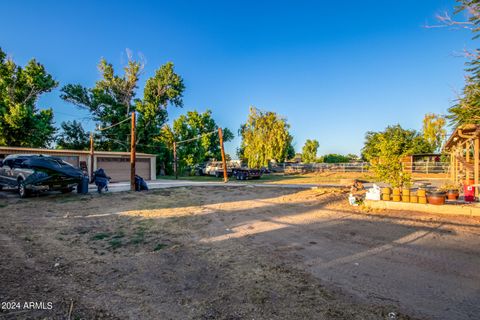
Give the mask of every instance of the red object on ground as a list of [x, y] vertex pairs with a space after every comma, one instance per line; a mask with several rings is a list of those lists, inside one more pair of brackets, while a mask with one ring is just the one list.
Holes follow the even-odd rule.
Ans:
[[[470, 181], [466, 180], [464, 186], [464, 200], [468, 202], [472, 202], [475, 201], [475, 187], [470, 185]], [[471, 184], [473, 184], [472, 182]]]

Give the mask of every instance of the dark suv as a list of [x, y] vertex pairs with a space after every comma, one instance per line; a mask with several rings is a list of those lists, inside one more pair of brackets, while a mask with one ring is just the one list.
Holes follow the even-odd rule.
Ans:
[[55, 157], [40, 155], [11, 155], [6, 157], [2, 162], [0, 159], [0, 191], [3, 187], [10, 188], [17, 188], [19, 193], [20, 197], [24, 198], [32, 191], [50, 191], [48, 190], [60, 191], [64, 193], [71, 192], [74, 188], [81, 180], [84, 172], [59, 158]]

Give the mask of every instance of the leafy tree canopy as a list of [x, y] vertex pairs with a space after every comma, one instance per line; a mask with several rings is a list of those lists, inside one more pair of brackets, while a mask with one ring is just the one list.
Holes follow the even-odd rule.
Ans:
[[270, 160], [274, 160], [278, 162], [283, 162], [287, 157], [293, 138], [289, 132], [289, 125], [286, 120], [274, 112], [263, 111], [251, 106], [247, 122], [241, 126], [239, 133], [242, 138], [241, 147], [239, 151], [239, 155], [241, 159], [245, 159], [248, 163], [248, 167], [257, 168], [267, 166]]
[[[172, 127], [165, 125], [162, 132], [163, 133], [156, 138], [162, 141], [171, 149], [174, 141], [182, 141], [192, 139], [201, 136], [201, 138], [184, 143], [177, 144], [177, 156], [179, 160], [179, 164], [180, 168], [202, 163], [212, 158], [221, 159], [221, 152], [218, 131], [218, 126], [212, 117], [212, 112], [208, 110], [202, 114], [196, 111], [190, 111], [174, 120]], [[234, 137], [233, 133], [227, 128], [223, 128], [223, 138], [224, 142], [231, 141]]]
[[85, 150], [89, 149], [89, 135], [83, 128], [80, 122], [72, 121], [62, 122], [61, 127], [62, 131], [57, 137], [57, 148], [60, 149]]
[[306, 163], [310, 163], [315, 162], [315, 161], [317, 157], [317, 151], [319, 146], [319, 142], [317, 140], [313, 140], [307, 139], [302, 149], [302, 161]]
[[423, 135], [415, 130], [410, 130], [404, 129], [399, 125], [392, 126], [388, 126], [383, 132], [373, 132], [371, 131], [366, 133], [364, 146], [362, 150], [362, 158], [367, 161], [371, 161], [381, 155], [383, 145], [381, 144], [385, 141], [391, 141], [390, 148], [391, 148], [389, 152], [395, 155], [401, 156], [409, 154], [413, 154], [430, 153], [434, 151], [434, 146], [424, 139]]
[[30, 60], [25, 67], [18, 66], [12, 59], [8, 59], [5, 52], [0, 47], [0, 145], [27, 147], [46, 147], [52, 142], [56, 130], [53, 124], [53, 114], [52, 109], [47, 109], [39, 110], [36, 105], [38, 98], [43, 94], [49, 92], [58, 85], [51, 75], [45, 70], [44, 66], [39, 63], [34, 59]]
[[350, 162], [351, 158], [348, 156], [343, 155], [339, 154], [328, 154], [323, 156], [323, 162], [326, 163], [345, 163]]
[[[153, 138], [159, 135], [167, 119], [167, 113], [166, 109], [169, 104], [178, 107], [184, 106], [182, 98], [184, 89], [183, 79], [175, 73], [173, 63], [169, 62], [162, 66], [156, 71], [154, 76], [148, 79], [145, 86], [142, 99], [136, 97], [138, 86], [139, 76], [143, 69], [143, 63], [134, 60], [129, 54], [129, 59], [122, 76], [115, 74], [113, 66], [104, 59], [101, 60], [98, 67], [102, 77], [93, 88], [86, 88], [78, 84], [68, 84], [61, 89], [63, 99], [79, 107], [90, 111], [94, 120], [103, 128], [111, 126], [125, 120], [133, 112], [137, 112], [137, 150], [154, 153], [166, 152], [161, 143], [155, 144]], [[116, 151], [128, 149], [130, 137], [130, 122], [126, 121], [107, 130], [102, 131], [100, 135], [100, 149]]]
[[431, 113], [426, 114], [423, 120], [423, 130], [422, 128], [423, 137], [432, 147], [433, 150], [439, 152], [446, 138], [446, 134], [445, 123], [446, 125], [445, 117]]
[[399, 187], [410, 184], [410, 178], [409, 174], [403, 171], [402, 164], [402, 158], [407, 154], [430, 153], [434, 151], [435, 146], [428, 142], [423, 135], [415, 130], [407, 130], [398, 125], [393, 126], [389, 126], [382, 132], [367, 132], [365, 141], [365, 145], [362, 151], [362, 157], [371, 163], [373, 171], [379, 179], [388, 183], [395, 187]]
[[[456, 126], [471, 123], [476, 124], [480, 124], [480, 51], [478, 48], [469, 53], [469, 60], [466, 64], [466, 73], [467, 71], [466, 82], [463, 91], [457, 101], [448, 111], [447, 119], [449, 119], [451, 125]], [[478, 38], [480, 27], [480, 0], [457, 0], [458, 5], [456, 9], [456, 14], [467, 14], [472, 27], [470, 28], [473, 34], [474, 39]]]

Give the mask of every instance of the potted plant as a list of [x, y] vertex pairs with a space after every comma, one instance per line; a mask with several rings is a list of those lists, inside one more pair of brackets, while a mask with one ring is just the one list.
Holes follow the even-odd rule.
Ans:
[[457, 185], [453, 184], [444, 184], [446, 185], [442, 186], [441, 190], [446, 192], [447, 199], [450, 200], [457, 200], [459, 197], [459, 188]]
[[429, 204], [437, 205], [441, 205], [445, 204], [445, 201], [447, 192], [439, 189], [438, 190], [430, 191], [427, 194], [427, 200]]

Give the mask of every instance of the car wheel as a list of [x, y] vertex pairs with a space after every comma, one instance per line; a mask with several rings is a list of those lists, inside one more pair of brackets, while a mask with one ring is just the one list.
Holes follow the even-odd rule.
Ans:
[[28, 194], [27, 190], [23, 181], [24, 180], [20, 178], [18, 181], [18, 191], [20, 198], [25, 198], [29, 195]]

